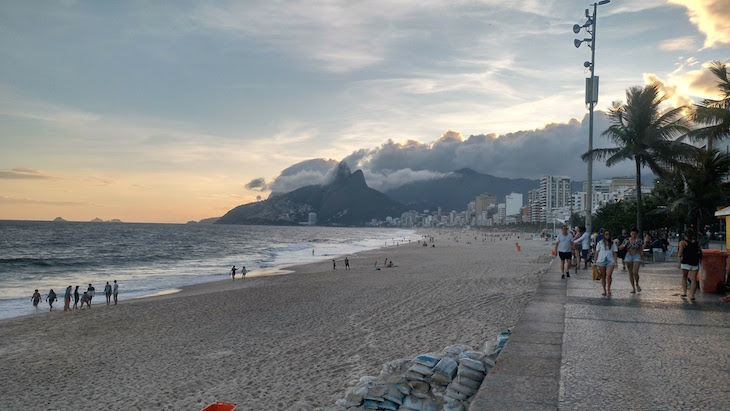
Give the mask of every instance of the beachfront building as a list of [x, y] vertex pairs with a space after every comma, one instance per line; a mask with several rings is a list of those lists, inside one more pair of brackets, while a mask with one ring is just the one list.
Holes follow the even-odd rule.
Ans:
[[507, 215], [506, 210], [506, 204], [504, 203], [499, 203], [497, 206], [497, 213], [495, 217], [494, 217], [496, 221], [496, 224], [506, 224], [506, 219]]
[[317, 214], [312, 212], [308, 214], [308, 225], [312, 226], [316, 224], [317, 220]]
[[541, 193], [539, 188], [528, 191], [528, 196], [529, 218], [529, 222], [534, 223], [538, 223], [544, 220], [543, 208], [541, 204]]
[[570, 177], [566, 176], [552, 176], [546, 175], [541, 178], [540, 183], [540, 193], [542, 206], [547, 210], [551, 210], [564, 207], [569, 207], [572, 200], [571, 195], [572, 190]]
[[474, 211], [477, 216], [488, 209], [489, 206], [496, 204], [496, 195], [487, 193], [484, 193], [476, 197], [474, 204]]

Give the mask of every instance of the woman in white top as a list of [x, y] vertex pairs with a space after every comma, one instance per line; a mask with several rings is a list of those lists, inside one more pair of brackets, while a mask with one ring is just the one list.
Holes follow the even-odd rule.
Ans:
[[594, 263], [598, 268], [601, 274], [601, 282], [603, 289], [603, 296], [611, 296], [611, 290], [610, 292], [613, 271], [617, 264], [618, 259], [617, 255], [618, 249], [616, 245], [613, 241], [609, 230], [605, 230], [603, 233], [603, 239], [596, 246], [596, 250]]

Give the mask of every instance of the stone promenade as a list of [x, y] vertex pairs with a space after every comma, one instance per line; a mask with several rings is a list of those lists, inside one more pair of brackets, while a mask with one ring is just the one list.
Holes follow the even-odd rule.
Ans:
[[730, 305], [719, 301], [719, 295], [698, 293], [694, 302], [681, 298], [681, 273], [675, 262], [648, 263], [640, 271], [641, 293], [632, 294], [627, 272], [619, 268], [614, 274], [611, 298], [601, 296], [600, 282], [592, 282], [590, 270], [571, 270], [571, 278], [560, 280], [560, 261], [556, 259], [548, 271], [542, 275], [540, 286], [513, 330], [513, 334], [499, 356], [497, 365], [487, 376], [469, 410], [657, 410], [683, 409], [704, 410], [730, 409]]

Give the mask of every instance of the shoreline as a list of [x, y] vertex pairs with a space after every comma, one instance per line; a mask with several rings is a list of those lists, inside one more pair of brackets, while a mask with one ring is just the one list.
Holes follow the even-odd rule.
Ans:
[[[542, 242], [524, 241], [521, 252], [516, 251], [514, 241], [466, 243], [479, 232], [436, 232], [436, 248], [413, 244], [365, 251], [350, 256], [352, 270], [332, 269], [328, 261], [292, 266], [289, 274], [253, 277], [242, 281], [219, 281], [189, 286], [174, 294], [124, 301], [112, 309], [88, 310], [82, 315], [25, 316], [1, 321], [0, 352], [5, 360], [0, 365], [6, 389], [0, 393], [0, 401], [12, 409], [34, 401], [40, 408], [71, 409], [71, 405], [50, 403], [55, 398], [73, 395], [104, 403], [110, 409], [171, 409], [198, 410], [215, 401], [235, 401], [241, 410], [277, 409], [285, 410], [304, 400], [315, 409], [335, 409], [334, 402], [362, 376], [377, 374], [384, 363], [460, 343], [482, 350], [483, 342], [516, 323], [537, 286], [539, 273], [552, 259], [549, 246]], [[377, 259], [379, 268], [386, 257], [398, 266], [377, 271], [372, 267]], [[50, 366], [57, 372], [46, 373]]]

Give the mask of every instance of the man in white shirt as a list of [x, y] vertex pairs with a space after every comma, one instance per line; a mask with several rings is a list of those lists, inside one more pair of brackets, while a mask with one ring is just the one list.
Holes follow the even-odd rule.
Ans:
[[[573, 236], [568, 231], [567, 226], [563, 225], [561, 232], [556, 236], [555, 251], [560, 258], [561, 262], [561, 278], [564, 279], [570, 276], [569, 272], [572, 259], [571, 247], [573, 240]], [[566, 263], [567, 259], [567, 268], [565, 267]]]

